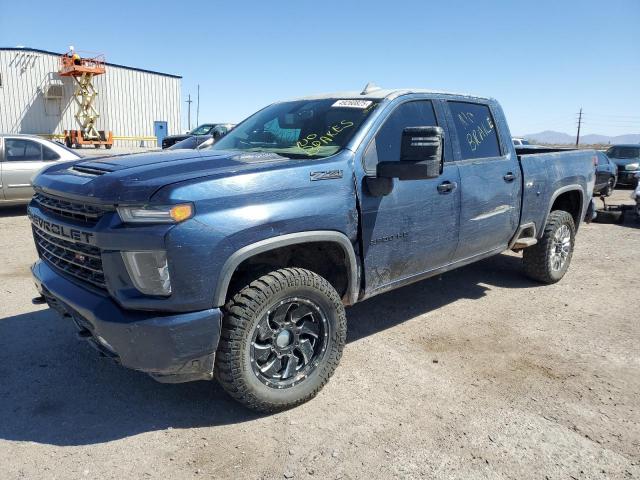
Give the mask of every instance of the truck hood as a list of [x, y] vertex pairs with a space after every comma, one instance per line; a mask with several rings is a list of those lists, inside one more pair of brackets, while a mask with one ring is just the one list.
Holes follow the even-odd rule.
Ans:
[[255, 152], [245, 153], [234, 151], [206, 151], [176, 150], [104, 157], [55, 164], [41, 171], [34, 179], [34, 187], [38, 190], [65, 198], [83, 200], [90, 198], [93, 203], [118, 204], [147, 202], [158, 189], [171, 184], [198, 178], [232, 176], [236, 174], [251, 173], [269, 169], [286, 168], [292, 160], [276, 154]]

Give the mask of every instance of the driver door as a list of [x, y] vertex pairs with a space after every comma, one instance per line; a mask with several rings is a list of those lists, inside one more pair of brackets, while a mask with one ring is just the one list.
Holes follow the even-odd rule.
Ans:
[[[451, 148], [446, 134], [444, 171], [439, 178], [415, 180], [393, 180], [393, 188], [389, 194], [377, 197], [369, 190], [365, 179], [358, 185], [362, 218], [362, 241], [365, 288], [367, 296], [443, 266], [450, 262], [458, 243], [460, 194], [458, 167], [450, 162]], [[400, 104], [390, 113], [373, 138], [365, 147], [362, 159], [366, 175], [375, 176], [377, 161], [399, 161], [402, 133], [405, 127], [444, 125], [443, 116], [437, 115], [432, 100], [410, 100]]]
[[48, 161], [59, 159], [59, 155], [37, 141], [26, 138], [14, 137], [5, 137], [4, 142], [4, 156], [2, 166], [2, 184], [5, 200], [28, 200], [33, 194], [31, 180], [38, 171], [48, 164]]

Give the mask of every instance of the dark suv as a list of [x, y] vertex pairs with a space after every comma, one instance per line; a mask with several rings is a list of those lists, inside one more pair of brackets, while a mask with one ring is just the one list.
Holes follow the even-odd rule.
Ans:
[[210, 123], [208, 124], [203, 124], [184, 134], [167, 136], [162, 141], [162, 148], [165, 149], [173, 145], [178, 142], [194, 136], [198, 136], [211, 135], [216, 140], [227, 134], [235, 125], [231, 124], [215, 123]]
[[638, 184], [638, 177], [635, 175], [640, 174], [640, 144], [629, 144], [625, 145], [615, 145], [611, 147], [606, 151], [606, 155], [618, 166], [618, 183], [621, 184], [631, 185], [635, 188]]

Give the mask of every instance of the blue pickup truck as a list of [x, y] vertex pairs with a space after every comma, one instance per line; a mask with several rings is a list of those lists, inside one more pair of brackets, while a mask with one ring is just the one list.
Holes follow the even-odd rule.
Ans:
[[346, 339], [345, 307], [373, 296], [509, 250], [522, 251], [524, 272], [537, 282], [552, 283], [562, 278], [570, 264], [578, 225], [589, 215], [595, 176], [594, 151], [515, 150], [501, 107], [494, 99], [419, 90], [387, 90], [367, 87], [363, 92], [338, 93], [275, 103], [255, 113], [207, 150], [171, 151], [89, 159], [53, 165], [40, 173], [34, 181], [36, 194], [27, 209], [40, 259], [31, 267], [40, 300], [76, 324], [80, 334], [102, 353], [126, 367], [146, 372], [162, 383], [217, 379], [232, 396], [251, 408], [267, 412], [291, 407], [310, 399], [323, 387], [338, 365]]

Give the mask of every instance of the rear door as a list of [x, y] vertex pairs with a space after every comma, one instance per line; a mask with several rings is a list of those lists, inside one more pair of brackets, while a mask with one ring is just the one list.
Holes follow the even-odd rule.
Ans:
[[519, 223], [520, 209], [521, 175], [518, 159], [513, 150], [505, 147], [510, 138], [501, 143], [493, 111], [488, 104], [463, 101], [447, 101], [450, 121], [453, 125], [452, 131], [456, 138], [454, 153], [460, 174], [461, 195], [460, 236], [454, 260], [462, 260], [501, 248], [506, 248], [510, 239], [516, 231]]
[[4, 156], [2, 166], [2, 181], [5, 200], [28, 200], [33, 194], [31, 183], [32, 177], [50, 161], [60, 159], [59, 155], [51, 149], [32, 139], [16, 137], [4, 137]]
[[[362, 234], [365, 284], [367, 295], [447, 264], [455, 251], [458, 239], [459, 182], [457, 166], [452, 162], [450, 145], [445, 135], [445, 164], [443, 173], [438, 178], [422, 180], [393, 180], [392, 190], [386, 195], [377, 196], [370, 191], [365, 181], [358, 183], [362, 217]], [[377, 161], [399, 161], [402, 133], [405, 127], [444, 125], [445, 121], [441, 110], [434, 109], [435, 103], [427, 99], [419, 99], [400, 103], [391, 111], [366, 145], [360, 158], [366, 176], [375, 177]]]

